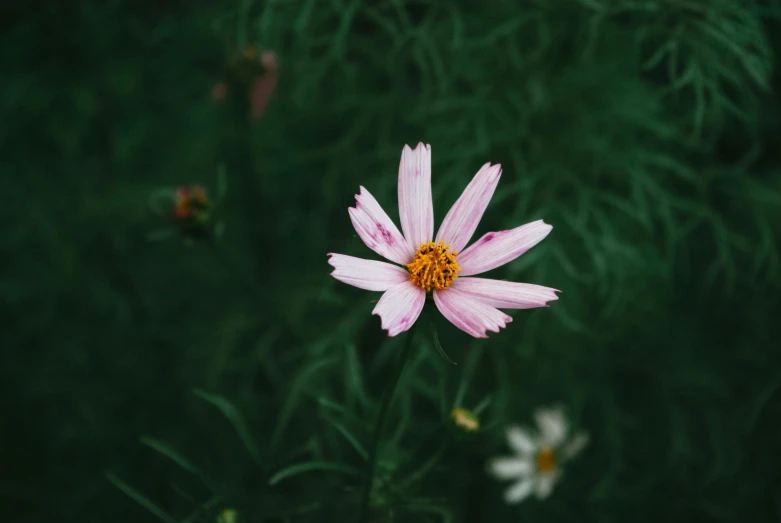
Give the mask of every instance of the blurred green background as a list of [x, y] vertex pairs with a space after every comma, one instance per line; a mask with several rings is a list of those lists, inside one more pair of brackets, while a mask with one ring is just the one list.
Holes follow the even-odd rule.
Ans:
[[[363, 477], [340, 471], [309, 471], [269, 484], [274, 474], [292, 464], [315, 460], [366, 470], [357, 447], [365, 446], [403, 338], [387, 339], [371, 311], [378, 296], [332, 280], [327, 251], [377, 259], [354, 234], [347, 212], [360, 185], [366, 186], [397, 221], [396, 180], [402, 145], [432, 144], [435, 218], [438, 223], [480, 166], [489, 161], [503, 164], [502, 181], [475, 236], [542, 218], [555, 228], [543, 244], [489, 276], [550, 286], [564, 291], [551, 308], [512, 312], [514, 322], [487, 340], [473, 340], [439, 317], [439, 337], [455, 368], [437, 354], [423, 329], [389, 415], [375, 500], [377, 522], [543, 522], [778, 521], [781, 516], [781, 352], [779, 245], [781, 241], [781, 116], [777, 54], [781, 45], [778, 2], [767, 0], [462, 0], [72, 1], [21, 2], [4, 20], [0, 112], [2, 215], [0, 398], [0, 520], [76, 522], [213, 521], [227, 507], [249, 522], [353, 521]], [[560, 402], [593, 439], [549, 500], [507, 507], [501, 497], [506, 485], [486, 476], [485, 460], [507, 452], [502, 428], [509, 422], [529, 423], [535, 407]], [[223, 169], [227, 195], [211, 216], [225, 227], [216, 244], [155, 235], [172, 224], [149, 210], [150, 199], [163, 190], [198, 182], [215, 198]], [[279, 81], [262, 118], [249, 117], [248, 83], [271, 72], [242, 57], [247, 46], [277, 53]], [[488, 397], [480, 433], [462, 441], [447, 424], [451, 406], [474, 407]], [[404, 480], [444, 446], [443, 460], [410, 483]], [[213, 90], [221, 81], [228, 94], [218, 101]]]

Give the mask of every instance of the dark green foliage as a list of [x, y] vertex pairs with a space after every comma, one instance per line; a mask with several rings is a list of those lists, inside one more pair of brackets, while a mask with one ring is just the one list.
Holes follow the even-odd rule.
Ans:
[[[371, 311], [378, 296], [332, 280], [325, 253], [336, 252], [377, 259], [354, 234], [346, 210], [363, 184], [395, 219], [397, 165], [403, 144], [432, 143], [435, 216], [437, 224], [482, 163], [502, 163], [503, 179], [475, 236], [543, 218], [555, 228], [543, 243], [490, 276], [556, 287], [564, 292], [550, 308], [513, 312], [514, 323], [488, 340], [473, 340], [436, 315], [440, 346], [457, 367], [442, 359], [424, 323], [391, 407], [379, 454], [372, 506], [379, 522], [560, 522], [775, 521], [781, 509], [781, 351], [781, 267], [781, 115], [777, 61], [781, 8], [772, 0], [528, 0], [524, 1], [296, 0], [217, 2], [144, 1], [31, 1], [4, 18], [0, 110], [0, 187], [3, 194], [0, 275], [0, 393], [0, 521], [212, 522], [227, 507], [249, 522], [351, 521], [357, 514], [375, 418], [405, 337], [386, 339]], [[485, 476], [485, 460], [507, 451], [502, 429], [507, 422], [529, 423], [535, 407], [560, 401], [593, 439], [549, 500], [507, 507], [500, 496], [506, 485]], [[150, 241], [170, 220], [149, 212], [149, 198], [161, 190], [197, 182], [216, 195], [220, 168], [226, 173], [227, 195], [212, 215], [226, 227], [217, 241], [172, 236]], [[280, 82], [264, 117], [251, 123], [245, 87], [232, 83], [223, 104], [211, 98], [214, 84], [231, 81], [231, 65], [248, 45], [277, 52]], [[466, 439], [449, 421], [451, 408], [480, 406], [482, 431]]]

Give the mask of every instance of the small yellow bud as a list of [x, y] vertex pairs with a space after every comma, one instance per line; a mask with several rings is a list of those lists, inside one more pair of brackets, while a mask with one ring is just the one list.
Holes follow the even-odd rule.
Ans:
[[237, 512], [232, 509], [224, 509], [220, 514], [217, 519], [217, 523], [236, 523], [237, 519]]
[[475, 414], [463, 408], [452, 409], [451, 416], [456, 426], [467, 432], [476, 432], [480, 427], [479, 420]]

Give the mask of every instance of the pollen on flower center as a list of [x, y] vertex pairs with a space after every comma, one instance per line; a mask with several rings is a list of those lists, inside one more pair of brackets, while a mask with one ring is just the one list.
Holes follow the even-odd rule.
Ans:
[[538, 469], [542, 472], [550, 472], [555, 469], [556, 463], [556, 459], [555, 455], [553, 451], [550, 447], [543, 447], [538, 453], [536, 459], [536, 464]]
[[449, 250], [450, 245], [444, 245], [443, 240], [436, 243], [430, 241], [419, 246], [412, 262], [407, 265], [412, 282], [427, 291], [434, 289], [444, 289], [449, 287], [455, 279], [460, 268], [457, 263], [455, 257], [456, 253]]

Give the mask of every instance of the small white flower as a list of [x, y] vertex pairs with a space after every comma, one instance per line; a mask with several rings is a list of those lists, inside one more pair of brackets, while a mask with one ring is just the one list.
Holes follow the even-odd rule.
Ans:
[[587, 433], [580, 432], [570, 437], [568, 423], [561, 408], [540, 408], [534, 413], [539, 432], [535, 433], [515, 425], [511, 426], [507, 429], [508, 444], [517, 455], [497, 458], [489, 462], [489, 470], [496, 478], [515, 481], [505, 493], [506, 503], [519, 503], [533, 493], [540, 499], [545, 499], [550, 495], [556, 483], [562, 476], [562, 468], [564, 464], [581, 452], [588, 443], [589, 437]]

